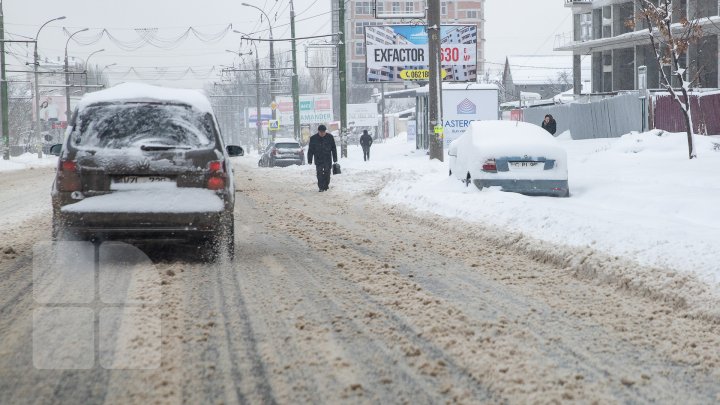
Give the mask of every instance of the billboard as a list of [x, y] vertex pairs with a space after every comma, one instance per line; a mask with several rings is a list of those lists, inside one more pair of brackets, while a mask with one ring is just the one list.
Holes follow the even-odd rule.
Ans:
[[348, 127], [375, 127], [379, 125], [379, 121], [377, 104], [373, 103], [364, 103], [362, 104], [347, 104], [347, 113]]
[[[306, 124], [327, 123], [333, 120], [333, 103], [331, 94], [302, 94], [299, 96], [300, 108], [300, 124]], [[280, 125], [289, 126], [293, 126], [293, 102], [291, 97], [283, 96], [278, 96], [276, 99], [278, 103], [278, 113], [277, 115], [280, 120]]]
[[[245, 109], [247, 128], [255, 128], [257, 125], [257, 107], [248, 107]], [[261, 107], [261, 122], [263, 127], [268, 127], [268, 122], [272, 117], [272, 112], [271, 108], [267, 107]]]
[[[429, 65], [428, 37], [426, 27], [421, 25], [386, 25], [382, 26], [365, 26], [366, 76], [367, 82], [400, 82], [412, 80], [427, 80]], [[441, 50], [442, 76], [445, 81], [475, 82], [477, 78], [477, 25], [442, 25], [441, 30]]]

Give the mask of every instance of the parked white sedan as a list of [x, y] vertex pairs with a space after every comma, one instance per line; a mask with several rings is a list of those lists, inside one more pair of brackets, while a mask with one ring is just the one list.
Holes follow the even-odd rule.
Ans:
[[448, 150], [450, 174], [456, 177], [468, 185], [472, 182], [481, 190], [486, 187], [499, 187], [504, 191], [516, 192], [527, 195], [540, 195], [564, 197], [569, 196], [567, 161], [567, 154], [554, 137], [540, 127], [529, 123], [510, 121], [474, 121], [466, 132], [451, 143]]

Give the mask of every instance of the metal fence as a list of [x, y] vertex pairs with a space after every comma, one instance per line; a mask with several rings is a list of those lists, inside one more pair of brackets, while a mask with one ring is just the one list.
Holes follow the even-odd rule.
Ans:
[[[716, 93], [708, 94], [691, 95], [691, 112], [696, 133], [711, 134], [720, 134], [720, 94]], [[684, 120], [684, 116], [678, 104], [670, 95], [658, 94], [653, 97], [652, 114], [654, 127], [671, 132], [682, 132], [686, 131], [686, 125]]]
[[523, 109], [523, 120], [530, 123], [541, 124], [546, 114], [551, 114], [557, 122], [557, 131], [556, 135], [568, 130], [570, 131], [573, 139], [613, 138], [619, 137], [632, 131], [641, 131], [643, 127], [643, 101], [635, 94], [625, 94], [587, 103], [575, 103]]

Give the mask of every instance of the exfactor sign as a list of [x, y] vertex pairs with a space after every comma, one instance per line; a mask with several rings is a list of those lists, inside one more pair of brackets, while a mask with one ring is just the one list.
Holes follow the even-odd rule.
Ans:
[[[429, 56], [427, 28], [421, 25], [383, 25], [383, 26], [365, 26], [365, 47], [367, 82], [401, 82], [407, 80], [428, 80]], [[477, 80], [477, 25], [442, 25], [440, 32], [441, 36], [440, 40], [441, 44], [440, 55], [444, 80], [450, 81], [473, 82]]]

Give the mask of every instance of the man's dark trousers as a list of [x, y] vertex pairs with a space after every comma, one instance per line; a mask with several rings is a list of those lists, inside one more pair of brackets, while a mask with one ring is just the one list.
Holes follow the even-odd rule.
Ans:
[[332, 161], [316, 164], [316, 171], [318, 182], [318, 186], [320, 190], [327, 190], [329, 187], [331, 173]]
[[370, 159], [370, 146], [366, 146], [364, 145], [362, 146], [364, 157], [364, 161], [366, 161]]

